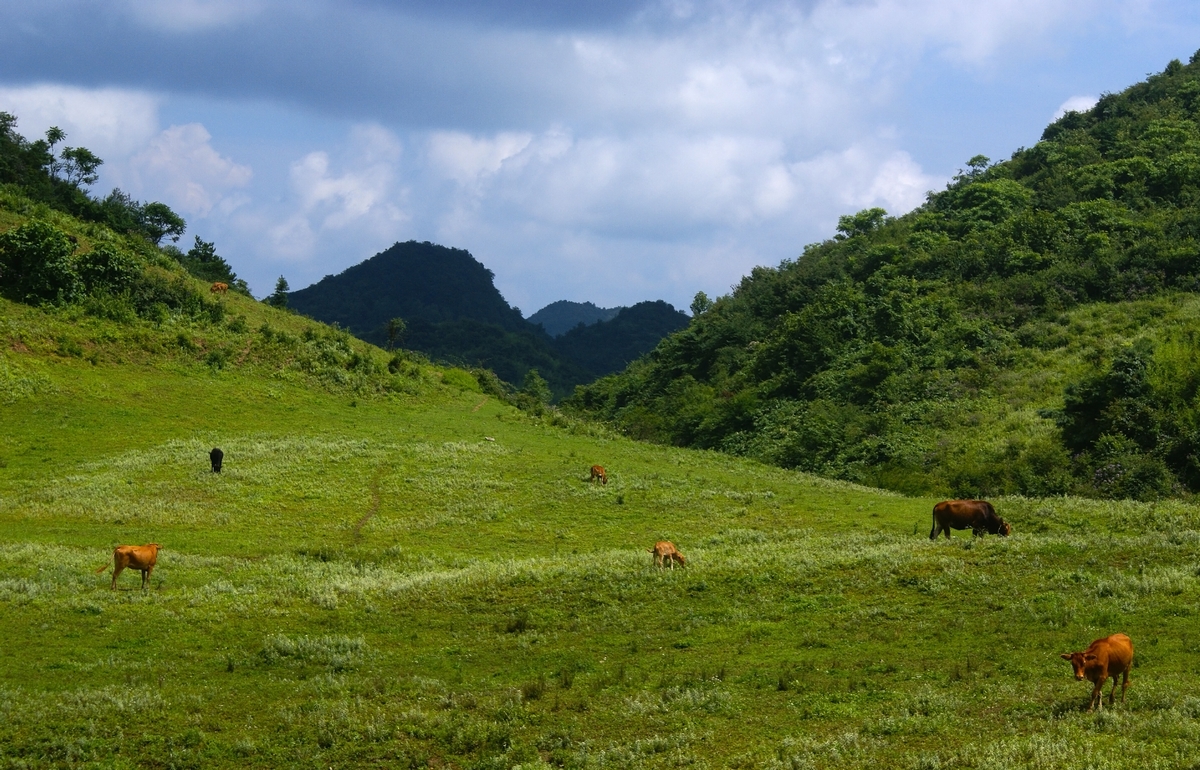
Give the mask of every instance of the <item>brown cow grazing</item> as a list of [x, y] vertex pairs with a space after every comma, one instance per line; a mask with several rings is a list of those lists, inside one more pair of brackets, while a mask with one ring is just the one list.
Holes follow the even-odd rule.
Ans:
[[[142, 586], [143, 590], [147, 588], [152, 570], [156, 564], [157, 554], [161, 547], [157, 542], [140, 546], [123, 545], [116, 548], [113, 553], [113, 567], [112, 590], [116, 590], [117, 577], [127, 567], [139, 570], [142, 574]], [[95, 571], [98, 574], [109, 568], [107, 564]]]
[[647, 550], [653, 554], [653, 562], [660, 569], [664, 567], [664, 562], [669, 562], [672, 570], [677, 561], [682, 567], [686, 562], [685, 557], [678, 551], [673, 543], [669, 541], [658, 541], [652, 549]]
[[1092, 642], [1086, 651], [1060, 654], [1062, 658], [1071, 662], [1077, 681], [1088, 680], [1095, 684], [1089, 704], [1089, 712], [1098, 706], [1102, 711], [1102, 687], [1110, 676], [1114, 682], [1110, 696], [1110, 706], [1114, 704], [1118, 676], [1122, 677], [1122, 703], [1125, 703], [1125, 692], [1129, 682], [1129, 671], [1132, 665], [1133, 655], [1133, 644], [1127, 635], [1119, 633]]
[[227, 283], [221, 282], [214, 282], [210, 288], [210, 292], [216, 294], [216, 293], [225, 294], [227, 293], [229, 287]]
[[978, 500], [951, 500], [938, 503], [933, 509], [933, 526], [929, 538], [933, 540], [943, 531], [947, 539], [951, 538], [950, 529], [960, 530], [970, 528], [975, 536], [981, 536], [987, 533], [1008, 536], [1011, 532], [1011, 525], [999, 517], [990, 502]]
[[599, 479], [602, 484], [607, 485], [607, 476], [604, 467], [599, 465], [593, 465], [590, 470], [591, 476], [589, 481], [593, 482]]

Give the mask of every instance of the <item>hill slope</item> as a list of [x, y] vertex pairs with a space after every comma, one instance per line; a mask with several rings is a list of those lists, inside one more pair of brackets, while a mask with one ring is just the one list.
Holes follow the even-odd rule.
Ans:
[[1069, 113], [1048, 128], [1040, 142], [993, 166], [981, 156], [921, 208], [896, 219], [877, 208], [841, 218], [836, 238], [806, 248], [801, 258], [759, 270], [630, 370], [587, 387], [571, 404], [584, 413], [608, 419], [632, 435], [683, 445], [713, 448], [894, 489], [959, 496], [1076, 493], [1103, 496], [1151, 498], [1200, 490], [1200, 415], [1195, 400], [1200, 364], [1190, 340], [1199, 332], [1194, 294], [1200, 279], [1200, 63], [1175, 63], [1124, 93], [1105, 95], [1088, 114]]
[[[0, 766], [353, 767], [775, 768], [1050, 767], [1069, 769], [1177, 766], [1200, 753], [1192, 608], [1200, 604], [1200, 510], [1187, 504], [996, 499], [997, 508], [1015, 527], [1012, 538], [926, 540], [932, 499], [910, 498], [722, 455], [634, 442], [555, 414], [537, 420], [484, 393], [466, 372], [434, 368], [407, 354], [390, 355], [337, 330], [232, 293], [215, 299], [168, 258], [114, 295], [92, 273], [90, 294], [26, 304], [0, 297], [0, 685]], [[1088, 691], [1057, 656], [1116, 626], [1131, 635], [1139, 652], [1128, 704], [1096, 716], [1084, 712]], [[0, 198], [0, 239], [40, 221], [80, 242], [50, 276], [102, 263], [88, 256], [98, 243], [131, 260], [154, 257], [135, 242], [34, 205], [7, 190]], [[137, 574], [97, 574], [119, 543], [164, 545], [146, 593]], [[646, 550], [657, 539], [672, 539], [688, 557], [683, 569], [656, 571]], [[589, 484], [587, 468], [598, 461], [610, 471], [608, 485]], [[214, 445], [225, 450], [223, 473], [210, 473], [207, 454]]]

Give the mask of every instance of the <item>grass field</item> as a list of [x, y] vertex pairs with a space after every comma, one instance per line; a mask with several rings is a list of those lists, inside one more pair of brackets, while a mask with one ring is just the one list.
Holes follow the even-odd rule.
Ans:
[[[253, 365], [261, 343], [241, 325], [168, 350], [160, 343], [202, 331], [122, 327], [5, 304], [0, 330], [0, 767], [297, 767], [1186, 768], [1200, 766], [1200, 511], [1190, 504], [998, 499], [995, 506], [1016, 529], [1011, 537], [929, 542], [931, 499], [908, 498], [705, 453], [636, 444], [580, 423], [534, 419], [416, 363], [408, 390], [364, 395]], [[1089, 685], [1075, 682], [1059, 655], [1117, 630], [1133, 637], [1137, 658], [1126, 705], [1086, 714]], [[117, 543], [162, 543], [151, 591], [138, 591], [139, 573], [125, 572], [115, 593], [101, 568]], [[689, 557], [685, 569], [655, 570], [646, 549], [665, 537]], [[207, 351], [223, 346], [246, 365], [215, 366]], [[607, 487], [587, 483], [593, 462], [610, 470]], [[224, 473], [209, 473], [207, 451], [225, 450]], [[270, 322], [299, 336], [304, 321], [279, 315]], [[268, 312], [244, 301], [250, 330]]]

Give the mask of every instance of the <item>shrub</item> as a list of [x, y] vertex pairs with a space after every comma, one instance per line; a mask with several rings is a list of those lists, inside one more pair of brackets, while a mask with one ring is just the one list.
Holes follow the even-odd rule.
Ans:
[[76, 261], [76, 268], [86, 290], [92, 292], [119, 293], [131, 289], [141, 272], [141, 267], [134, 259], [116, 250], [107, 244], [103, 244], [80, 256]]
[[83, 283], [71, 258], [75, 246], [63, 231], [45, 222], [34, 220], [0, 235], [0, 286], [16, 300], [29, 303], [45, 302], [66, 303], [75, 300], [83, 292]]
[[479, 384], [475, 377], [468, 372], [464, 370], [456, 368], [448, 368], [443, 374], [443, 383], [450, 386], [456, 387], [462, 390], [473, 392], [481, 392]]

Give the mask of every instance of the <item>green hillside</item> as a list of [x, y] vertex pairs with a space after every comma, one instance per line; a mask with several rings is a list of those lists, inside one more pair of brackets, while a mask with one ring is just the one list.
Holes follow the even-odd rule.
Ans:
[[[233, 293], [220, 298], [141, 242], [74, 219], [2, 188], [0, 241], [7, 264], [30, 245], [73, 244], [38, 271], [77, 293], [21, 302], [0, 297], [0, 739], [0, 767], [64, 767], [861, 768], [1184, 768], [1200, 753], [1200, 688], [1195, 679], [1200, 601], [1200, 511], [1189, 504], [1010, 498], [994, 501], [1015, 529], [1012, 537], [928, 542], [932, 498], [905, 497], [720, 454], [635, 442], [549, 411], [537, 419], [484, 392], [466, 371], [432, 367], [408, 352], [393, 356], [336, 330]], [[1057, 656], [1119, 629], [1134, 638], [1137, 660], [1127, 704], [1088, 715], [1086, 690]], [[103, 568], [118, 543], [162, 544], [149, 592], [127, 571], [113, 592]], [[686, 568], [653, 569], [647, 548], [666, 537], [687, 554]], [[225, 450], [223, 473], [210, 473], [207, 454], [214, 445]], [[592, 463], [606, 465], [609, 484], [588, 483]], [[100, 282], [99, 264], [134, 266]]]
[[629, 370], [584, 388], [569, 403], [578, 412], [607, 420], [629, 435], [677, 445], [718, 449], [790, 467], [908, 492], [955, 496], [1075, 494], [1152, 499], [1200, 490], [1200, 363], [1196, 351], [1200, 246], [1200, 64], [1194, 56], [1121, 93], [1104, 95], [1089, 113], [1069, 113], [1047, 128], [1040, 142], [995, 165], [981, 156], [917, 210], [896, 218], [877, 208], [841, 218], [837, 235], [776, 268], [760, 268]]

